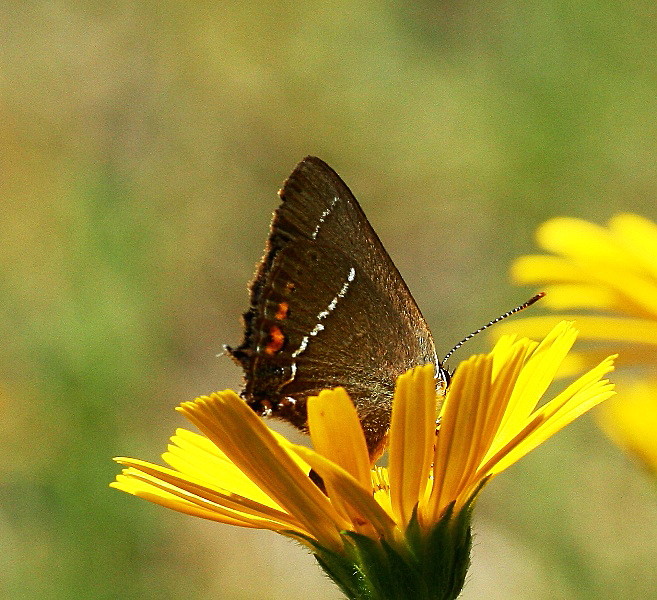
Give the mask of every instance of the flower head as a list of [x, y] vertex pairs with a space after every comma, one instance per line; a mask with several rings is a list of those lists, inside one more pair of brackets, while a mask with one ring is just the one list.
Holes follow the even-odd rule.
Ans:
[[[531, 337], [542, 337], [558, 321], [564, 319], [576, 320], [581, 339], [597, 342], [598, 351], [590, 351], [579, 357], [583, 360], [594, 359], [600, 354], [600, 347], [623, 344], [628, 345], [619, 358], [619, 364], [635, 364], [653, 366], [657, 364], [657, 225], [645, 218], [631, 214], [621, 214], [611, 218], [607, 228], [576, 218], [555, 218], [544, 223], [536, 232], [538, 244], [552, 254], [523, 256], [516, 260], [511, 269], [513, 279], [520, 284], [539, 285], [547, 294], [540, 305], [562, 313], [552, 317], [531, 317], [514, 321], [514, 330], [520, 330]], [[498, 335], [508, 332], [511, 324], [504, 323], [495, 330]], [[592, 314], [563, 313], [563, 311], [586, 311]]]
[[239, 526], [269, 529], [296, 539], [309, 547], [329, 574], [350, 598], [456, 598], [462, 586], [469, 559], [471, 505], [485, 483], [593, 406], [612, 395], [612, 384], [601, 378], [612, 369], [613, 356], [606, 359], [551, 400], [537, 406], [578, 334], [570, 322], [560, 324], [540, 343], [505, 335], [490, 353], [474, 356], [459, 365], [439, 410], [439, 428], [435, 425], [440, 398], [436, 392], [433, 365], [418, 367], [397, 378], [389, 437], [389, 468], [371, 467], [365, 440], [354, 406], [343, 388], [324, 391], [308, 401], [308, 420], [313, 449], [293, 444], [267, 427], [234, 392], [227, 390], [184, 403], [179, 409], [204, 435], [178, 429], [164, 458], [169, 468], [134, 459], [117, 458], [126, 468], [111, 486], [185, 513]]
[[[513, 328], [531, 337], [540, 337], [559, 319], [575, 319], [582, 339], [591, 342], [586, 349], [570, 356], [565, 372], [574, 373], [594, 363], [612, 347], [621, 349], [618, 366], [631, 366], [635, 381], [622, 383], [619, 398], [600, 412], [600, 422], [610, 437], [642, 459], [654, 471], [657, 464], [657, 350], [657, 224], [643, 217], [633, 214], [618, 214], [604, 227], [576, 218], [557, 218], [546, 222], [537, 230], [538, 245], [551, 254], [522, 256], [512, 266], [512, 275], [517, 283], [539, 285], [548, 292], [542, 305], [560, 312], [555, 316], [533, 317], [514, 321]], [[506, 323], [497, 328], [498, 335], [510, 330]]]

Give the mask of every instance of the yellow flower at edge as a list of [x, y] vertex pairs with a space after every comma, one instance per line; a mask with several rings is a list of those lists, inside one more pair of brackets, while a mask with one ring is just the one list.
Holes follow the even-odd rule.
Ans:
[[[201, 430], [201, 435], [179, 428], [163, 458], [170, 468], [135, 459], [117, 458], [126, 468], [111, 486], [190, 515], [245, 527], [270, 529], [306, 544], [349, 598], [455, 598], [461, 589], [467, 567], [470, 544], [469, 517], [472, 503], [484, 484], [589, 409], [613, 395], [613, 385], [602, 377], [613, 369], [613, 356], [605, 359], [551, 400], [537, 406], [578, 335], [572, 323], [562, 322], [540, 343], [504, 335], [490, 353], [473, 356], [458, 366], [440, 409], [440, 427], [436, 429], [437, 396], [433, 365], [418, 367], [397, 378], [389, 437], [389, 467], [371, 467], [365, 440], [354, 406], [344, 389], [325, 390], [308, 401], [309, 428], [313, 449], [293, 444], [272, 430], [230, 389], [184, 403], [177, 409]], [[324, 481], [323, 491], [309, 476], [311, 469]], [[419, 595], [399, 596], [405, 589]]]
[[[599, 352], [589, 351], [580, 358], [590, 362], [608, 347], [628, 346], [621, 354], [617, 365], [646, 365], [654, 371], [657, 366], [657, 224], [641, 216], [630, 214], [619, 214], [611, 219], [606, 228], [580, 219], [562, 217], [549, 220], [538, 228], [536, 235], [539, 246], [553, 254], [521, 256], [511, 267], [512, 278], [517, 284], [536, 285], [547, 293], [540, 305], [561, 313], [555, 316], [531, 317], [500, 324], [494, 332], [499, 335], [519, 330], [530, 337], [540, 338], [561, 319], [575, 320], [580, 333], [580, 339], [596, 342]], [[582, 314], [564, 311], [587, 311]]]
[[657, 386], [654, 381], [639, 380], [631, 382], [626, 382], [623, 387], [623, 395], [606, 404], [605, 409], [598, 414], [598, 421], [605, 432], [621, 447], [640, 458], [653, 474], [657, 476]]
[[575, 320], [582, 340], [591, 342], [586, 349], [570, 357], [565, 373], [576, 373], [599, 360], [609, 349], [620, 350], [617, 366], [632, 366], [633, 379], [619, 380], [619, 396], [599, 412], [600, 424], [612, 439], [645, 462], [657, 474], [657, 224], [642, 216], [627, 213], [614, 216], [605, 227], [579, 219], [562, 217], [549, 220], [537, 229], [537, 243], [550, 254], [522, 256], [516, 261], [511, 270], [513, 279], [520, 284], [537, 285], [547, 293], [541, 305], [558, 312], [555, 316], [531, 317], [500, 325], [496, 330], [497, 335], [513, 330], [538, 339], [558, 321], [564, 319]]

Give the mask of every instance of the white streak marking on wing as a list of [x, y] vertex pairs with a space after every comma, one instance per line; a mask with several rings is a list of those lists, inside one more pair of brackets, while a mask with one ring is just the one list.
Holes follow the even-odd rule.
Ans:
[[[356, 273], [355, 268], [351, 267], [346, 280], [338, 293], [331, 301], [325, 310], [318, 313], [317, 318], [317, 322], [315, 326], [308, 335], [303, 337], [300, 345], [292, 354], [293, 359], [297, 357], [306, 350], [311, 336], [314, 337], [326, 328], [321, 321], [329, 315], [336, 307], [339, 300], [345, 296], [349, 288], [350, 284], [354, 281]], [[296, 373], [296, 365], [294, 362], [292, 379]]]
[[322, 214], [319, 219], [319, 221], [311, 235], [311, 239], [316, 239], [319, 232], [321, 226], [325, 221], [328, 216], [339, 199], [336, 195], [332, 201], [328, 208], [324, 210]]

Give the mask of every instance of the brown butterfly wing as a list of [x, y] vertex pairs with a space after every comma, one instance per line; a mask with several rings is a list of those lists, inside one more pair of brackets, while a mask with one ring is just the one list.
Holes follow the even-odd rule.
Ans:
[[330, 167], [316, 157], [306, 157], [294, 170], [279, 193], [283, 202], [274, 216], [265, 254], [251, 286], [251, 307], [244, 317], [246, 328], [244, 342], [230, 353], [245, 370], [244, 398], [256, 411], [286, 419], [302, 430], [306, 424], [306, 398], [325, 388], [344, 386], [355, 403], [372, 455], [380, 447], [389, 426], [392, 396], [396, 377], [413, 366], [432, 362], [438, 365], [431, 333], [407, 287], [350, 190]]

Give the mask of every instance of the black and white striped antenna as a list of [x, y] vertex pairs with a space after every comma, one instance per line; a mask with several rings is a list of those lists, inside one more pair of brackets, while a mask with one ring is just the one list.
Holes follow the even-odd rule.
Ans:
[[496, 318], [476, 330], [468, 335], [454, 346], [447, 354], [444, 358], [441, 364], [444, 364], [450, 358], [452, 354], [468, 341], [478, 334], [495, 324], [511, 316], [512, 315], [525, 309], [532, 305], [540, 299], [545, 296], [545, 292], [542, 292], [534, 296], [524, 303]]

